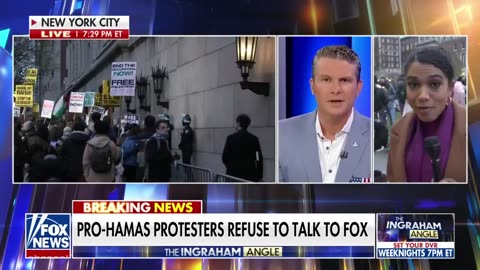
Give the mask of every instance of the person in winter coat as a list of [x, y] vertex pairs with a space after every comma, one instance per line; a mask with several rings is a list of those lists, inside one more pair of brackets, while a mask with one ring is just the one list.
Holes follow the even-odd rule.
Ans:
[[138, 164], [137, 160], [138, 146], [137, 144], [138, 140], [138, 136], [140, 132], [140, 127], [136, 124], [132, 124], [129, 128], [128, 134], [125, 140], [122, 145], [123, 154], [124, 180], [126, 182], [136, 182], [136, 177]]
[[121, 149], [108, 137], [109, 129], [109, 123], [102, 121], [98, 121], [94, 126], [96, 134], [93, 138], [88, 141], [83, 156], [83, 171], [87, 182], [113, 182], [115, 175], [115, 164], [119, 163], [121, 156]]
[[181, 134], [181, 140], [179, 146], [179, 148], [182, 152], [182, 160], [184, 164], [191, 164], [191, 158], [193, 151], [194, 132], [192, 128], [190, 126], [191, 122], [191, 118], [188, 114], [183, 118], [182, 123], [184, 127]]
[[83, 122], [76, 122], [73, 127], [73, 131], [69, 137], [64, 141], [61, 147], [59, 155], [62, 160], [63, 160], [67, 167], [66, 179], [63, 180], [66, 182], [84, 182], [85, 178], [83, 174], [83, 168], [82, 163], [83, 155], [89, 136], [84, 133], [86, 126]]
[[156, 124], [156, 132], [151, 138], [147, 140], [145, 148], [145, 160], [146, 166], [145, 175], [148, 182], [169, 182], [172, 175], [171, 165], [174, 160], [174, 158], [168, 144], [169, 132], [169, 123], [165, 120], [159, 120]]
[[15, 116], [14, 121], [15, 124], [13, 129], [14, 131], [14, 151], [13, 155], [14, 159], [14, 182], [23, 182], [24, 178], [24, 174], [25, 158], [26, 152], [25, 146], [22, 142], [21, 129], [21, 122], [20, 118], [16, 117]]
[[226, 168], [226, 174], [251, 181], [260, 181], [263, 176], [263, 157], [258, 137], [247, 131], [251, 121], [248, 115], [244, 114], [240, 114], [237, 118], [238, 131], [232, 134], [227, 137], [222, 156], [222, 160]]
[[27, 139], [28, 150], [30, 159], [32, 162], [36, 160], [42, 160], [45, 156], [51, 152], [53, 152], [50, 145], [49, 140], [49, 131], [47, 126], [43, 124], [39, 124], [37, 128], [36, 132], [29, 136]]

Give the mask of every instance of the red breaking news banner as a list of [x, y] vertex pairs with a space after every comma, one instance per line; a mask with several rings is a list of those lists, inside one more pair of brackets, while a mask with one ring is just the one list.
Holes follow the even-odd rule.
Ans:
[[197, 213], [202, 213], [202, 201], [73, 201], [72, 214], [143, 214], [141, 213], [149, 214], [177, 214], [182, 213], [186, 214]]

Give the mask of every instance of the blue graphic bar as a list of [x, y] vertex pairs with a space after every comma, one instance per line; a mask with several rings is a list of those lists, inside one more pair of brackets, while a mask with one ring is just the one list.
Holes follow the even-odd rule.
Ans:
[[312, 258], [373, 258], [375, 254], [375, 246], [348, 246], [346, 247], [338, 246], [294, 247], [296, 246], [274, 247], [254, 247], [232, 246], [180, 246], [176, 247], [170, 246], [153, 246], [131, 247], [109, 246], [78, 246], [73, 248], [73, 257], [76, 258], [250, 258], [266, 257], [289, 258], [301, 258], [305, 257]]
[[377, 248], [377, 254], [378, 258], [455, 258], [455, 250], [452, 248]]

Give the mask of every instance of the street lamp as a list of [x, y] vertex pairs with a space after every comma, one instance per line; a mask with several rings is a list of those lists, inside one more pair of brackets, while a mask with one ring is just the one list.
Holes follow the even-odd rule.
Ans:
[[127, 106], [127, 112], [129, 113], [136, 114], [136, 109], [132, 109], [131, 111], [130, 106], [130, 105], [132, 101], [132, 96], [124, 96], [124, 99]]
[[258, 41], [258, 37], [237, 37], [236, 40], [237, 62], [236, 60], [237, 65], [241, 70], [241, 75], [243, 80], [240, 84], [242, 90], [248, 89], [255, 93], [255, 94], [267, 96], [269, 95], [269, 83], [263, 82], [249, 82], [248, 80], [250, 69], [252, 69], [255, 63], [256, 50]]
[[145, 106], [143, 101], [144, 101], [148, 94], [148, 85], [149, 85], [147, 76], [141, 76], [136, 78], [136, 88], [137, 96], [140, 102], [140, 108], [145, 111], [150, 112], [150, 106]]
[[152, 75], [154, 92], [156, 96], [157, 100], [157, 105], [159, 105], [167, 109], [169, 109], [169, 102], [164, 102], [160, 101], [160, 96], [164, 89], [164, 82], [166, 77], [168, 80], [168, 74], [166, 70], [168, 68], [164, 67], [160, 67], [158, 63], [157, 68], [152, 68]]

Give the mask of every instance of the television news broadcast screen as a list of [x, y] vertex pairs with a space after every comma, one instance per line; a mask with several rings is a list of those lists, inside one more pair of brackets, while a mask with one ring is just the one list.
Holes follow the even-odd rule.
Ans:
[[0, 158], [0, 269], [246, 269], [380, 269], [480, 269], [479, 219], [480, 111], [478, 92], [480, 74], [479, 7], [474, 1], [237, 1], [80, 1], [43, 0], [1, 3], [0, 16], [1, 153]]

